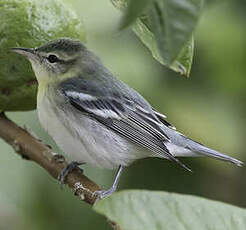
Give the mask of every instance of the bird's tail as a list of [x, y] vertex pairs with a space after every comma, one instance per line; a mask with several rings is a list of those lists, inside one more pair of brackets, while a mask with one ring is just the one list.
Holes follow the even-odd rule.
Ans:
[[237, 165], [238, 166], [242, 166], [243, 164], [244, 163], [234, 158], [227, 155], [221, 153], [215, 150], [209, 148], [201, 144], [190, 139], [189, 138], [186, 148], [187, 148], [191, 151], [200, 155], [216, 158], [220, 160], [222, 160], [230, 162]]

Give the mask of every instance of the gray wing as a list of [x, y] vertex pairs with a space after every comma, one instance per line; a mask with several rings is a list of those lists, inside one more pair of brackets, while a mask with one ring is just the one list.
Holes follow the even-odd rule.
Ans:
[[176, 127], [174, 126], [166, 120], [166, 116], [165, 115], [160, 113], [156, 110], [153, 108], [152, 109], [153, 111], [157, 117], [163, 124], [169, 128], [174, 129], [172, 130], [176, 130]]
[[107, 127], [130, 141], [151, 151], [161, 156], [165, 156], [166, 158], [179, 164], [186, 169], [190, 171], [187, 167], [171, 154], [165, 145], [165, 143], [170, 141], [169, 137], [164, 132], [162, 128], [163, 124], [169, 127], [173, 127], [167, 122], [160, 121], [158, 117], [160, 114], [148, 108], [129, 98], [129, 96], [120, 95], [116, 92], [110, 94], [115, 96], [114, 97], [110, 96], [99, 97], [90, 93], [79, 90], [78, 92], [73, 86], [73, 89], [63, 89], [62, 93], [67, 97], [70, 104], [80, 111], [89, 115]]

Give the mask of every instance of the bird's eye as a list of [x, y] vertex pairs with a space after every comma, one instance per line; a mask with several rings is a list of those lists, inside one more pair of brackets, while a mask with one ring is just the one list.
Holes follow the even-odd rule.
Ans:
[[50, 63], [54, 63], [58, 61], [58, 57], [56, 55], [52, 55], [52, 54], [47, 57], [49, 58], [47, 58]]

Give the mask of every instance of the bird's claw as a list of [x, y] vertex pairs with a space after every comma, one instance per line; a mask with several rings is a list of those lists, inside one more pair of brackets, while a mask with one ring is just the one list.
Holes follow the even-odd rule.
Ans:
[[64, 168], [62, 170], [58, 176], [57, 180], [60, 182], [61, 188], [63, 188], [63, 186], [65, 183], [66, 178], [68, 175], [70, 173], [76, 168], [80, 169], [83, 173], [83, 169], [79, 168], [78, 166], [82, 164], [74, 161], [70, 163]]
[[116, 190], [116, 188], [112, 187], [110, 189], [106, 190], [99, 190], [94, 192], [93, 195], [96, 196], [96, 201], [94, 202], [96, 202], [112, 195]]

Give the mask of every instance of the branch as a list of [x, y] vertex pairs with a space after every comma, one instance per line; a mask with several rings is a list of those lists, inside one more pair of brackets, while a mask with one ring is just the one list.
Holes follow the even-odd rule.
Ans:
[[[0, 113], [0, 137], [13, 147], [16, 153], [22, 156], [23, 158], [34, 161], [36, 163], [46, 170], [53, 178], [57, 179], [62, 169], [68, 165], [67, 161], [60, 155], [53, 152], [51, 148], [43, 144], [42, 142], [32, 135], [26, 130], [18, 126], [13, 122], [6, 117], [4, 113]], [[74, 192], [80, 199], [92, 205], [95, 202], [96, 198], [93, 194], [93, 191], [100, 190], [99, 186], [84, 175], [81, 170], [75, 169], [67, 176], [65, 182]]]
[[[31, 160], [38, 164], [50, 174], [53, 178], [57, 179], [60, 173], [68, 164], [64, 157], [60, 155], [53, 152], [50, 146], [45, 145], [38, 139], [32, 135], [26, 130], [18, 126], [12, 121], [8, 119], [4, 113], [0, 113], [0, 137], [13, 147], [16, 153], [20, 155], [25, 159]], [[70, 173], [66, 178], [64, 183], [69, 186], [80, 199], [85, 202], [92, 205], [95, 203], [97, 197], [93, 195], [95, 191], [100, 190], [99, 186], [84, 175], [81, 170], [77, 168]], [[116, 230], [120, 230], [120, 227], [114, 222], [108, 220], [109, 224]]]

